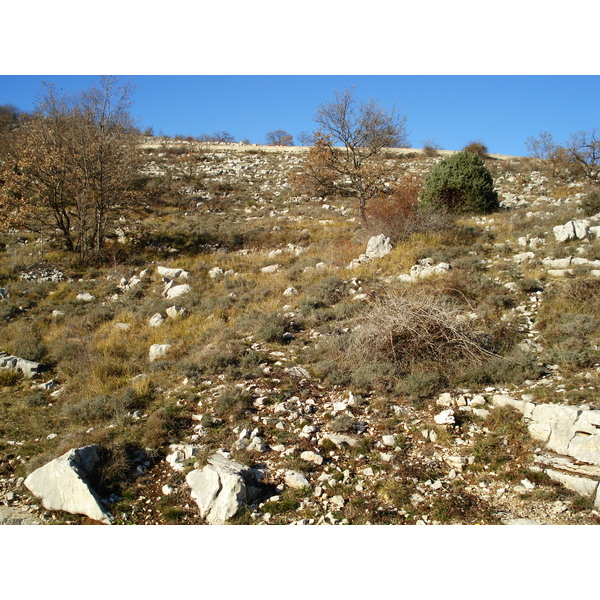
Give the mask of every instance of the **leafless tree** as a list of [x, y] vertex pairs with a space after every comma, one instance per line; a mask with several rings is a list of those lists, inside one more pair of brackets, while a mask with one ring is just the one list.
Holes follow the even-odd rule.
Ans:
[[334, 193], [346, 196], [352, 196], [358, 199], [360, 216], [364, 221], [366, 205], [369, 199], [380, 193], [387, 175], [383, 156], [383, 149], [407, 145], [406, 118], [382, 107], [373, 99], [367, 102], [355, 100], [353, 89], [347, 89], [336, 93], [333, 100], [319, 106], [314, 119], [318, 126], [312, 137], [305, 175], [306, 179], [315, 183], [326, 193]]
[[276, 129], [278, 130], [271, 131], [266, 134], [266, 140], [268, 145], [277, 146], [293, 146], [293, 136], [286, 131], [281, 129]]
[[589, 132], [580, 131], [573, 134], [566, 146], [566, 153], [570, 160], [579, 172], [586, 178], [594, 183], [600, 182], [600, 138], [595, 128]]

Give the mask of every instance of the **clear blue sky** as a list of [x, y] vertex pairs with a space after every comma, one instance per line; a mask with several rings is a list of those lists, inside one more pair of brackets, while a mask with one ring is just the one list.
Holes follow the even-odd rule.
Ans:
[[[222, 130], [230, 132], [237, 140], [247, 138], [253, 143], [264, 143], [266, 132], [276, 129], [283, 129], [294, 135], [314, 129], [313, 116], [319, 104], [332, 99], [335, 91], [355, 85], [357, 98], [377, 99], [384, 107], [396, 109], [406, 115], [410, 142], [413, 147], [421, 147], [424, 140], [431, 140], [445, 149], [461, 149], [468, 141], [481, 140], [492, 153], [526, 155], [525, 140], [543, 130], [551, 131], [558, 141], [564, 141], [572, 132], [600, 127], [600, 76], [556, 75], [366, 75], [362, 76], [296, 75], [144, 75], [120, 77], [135, 85], [132, 112], [142, 129], [152, 126], [155, 133], [194, 135]], [[82, 75], [0, 75], [0, 104], [13, 104], [26, 111], [32, 110], [35, 97], [40, 93], [42, 81], [51, 82], [66, 91], [75, 91], [89, 87], [95, 77]]]

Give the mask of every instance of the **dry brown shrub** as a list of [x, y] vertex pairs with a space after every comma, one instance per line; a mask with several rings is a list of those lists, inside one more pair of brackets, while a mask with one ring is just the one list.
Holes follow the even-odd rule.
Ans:
[[477, 364], [494, 355], [486, 346], [487, 338], [484, 332], [475, 330], [472, 323], [463, 310], [446, 297], [439, 294], [411, 288], [410, 292], [389, 293], [374, 300], [370, 308], [359, 320], [352, 334], [346, 359], [355, 366], [380, 361], [390, 362], [398, 366], [401, 372], [409, 373], [416, 367], [430, 364], [443, 371], [453, 366], [459, 361]]
[[448, 213], [440, 211], [434, 212], [423, 212], [418, 210], [419, 198], [423, 183], [422, 178], [410, 174], [403, 177], [396, 185], [390, 194], [380, 196], [370, 202], [366, 211], [366, 230], [369, 235], [378, 235], [382, 233], [395, 242], [406, 238], [415, 233], [420, 233], [436, 231], [450, 227], [454, 221]]

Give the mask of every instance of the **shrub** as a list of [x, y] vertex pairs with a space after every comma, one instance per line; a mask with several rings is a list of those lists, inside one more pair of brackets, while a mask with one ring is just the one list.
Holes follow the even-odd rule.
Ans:
[[416, 372], [410, 374], [403, 379], [399, 389], [400, 392], [412, 398], [421, 399], [431, 397], [442, 391], [448, 383], [447, 379], [440, 373], [432, 372]]
[[396, 384], [400, 374], [397, 367], [393, 363], [386, 361], [376, 361], [361, 365], [355, 369], [352, 375], [352, 382], [359, 391], [392, 391]]
[[600, 213], [600, 191], [594, 190], [584, 198], [580, 201], [579, 205], [581, 209], [586, 217], [590, 217]]
[[444, 373], [444, 369], [451, 370], [458, 360], [465, 360], [474, 363], [482, 362], [492, 354], [486, 347], [485, 336], [476, 331], [460, 309], [452, 302], [438, 293], [415, 289], [408, 292], [386, 295], [374, 302], [369, 310], [362, 316], [358, 327], [354, 328], [347, 356], [348, 363], [357, 366], [382, 361], [404, 373], [424, 370], [423, 366], [436, 364], [439, 373]]
[[488, 154], [488, 149], [482, 142], [472, 141], [467, 144], [463, 149], [463, 151], [471, 153], [476, 155], [482, 158], [486, 158]]
[[10, 387], [14, 386], [22, 379], [22, 375], [19, 372], [6, 369], [2, 369], [0, 372], [0, 387]]
[[400, 241], [415, 233], [428, 233], [450, 229], [453, 225], [454, 217], [445, 211], [440, 210], [436, 212], [419, 212], [419, 195], [422, 189], [422, 181], [414, 176], [410, 175], [402, 178], [396, 185], [392, 193], [376, 198], [369, 203], [366, 212], [366, 230], [369, 235], [375, 235], [384, 234], [394, 242]]
[[486, 213], [499, 209], [498, 194], [493, 189], [493, 177], [479, 156], [470, 152], [462, 151], [446, 158], [432, 168], [425, 180], [423, 190], [420, 197], [420, 208], [427, 210], [437, 210], [444, 208], [454, 213]]
[[248, 393], [233, 387], [226, 387], [216, 400], [215, 407], [215, 412], [220, 416], [228, 416], [234, 419], [240, 418], [251, 405], [252, 403], [252, 397]]

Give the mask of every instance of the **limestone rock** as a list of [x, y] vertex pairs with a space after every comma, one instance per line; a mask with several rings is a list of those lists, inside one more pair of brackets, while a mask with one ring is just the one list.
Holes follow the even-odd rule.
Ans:
[[166, 458], [166, 462], [176, 471], [180, 472], [184, 470], [186, 461], [196, 456], [202, 447], [190, 444], [171, 444], [169, 448], [171, 452]]
[[447, 425], [454, 425], [455, 421], [454, 411], [452, 409], [448, 409], [434, 416], [434, 420], [436, 424], [442, 425], [446, 424]]
[[149, 361], [152, 362], [166, 355], [171, 346], [170, 344], [154, 344], [150, 347], [149, 354]]
[[312, 451], [305, 451], [300, 454], [300, 458], [308, 462], [311, 462], [317, 465], [321, 465], [324, 460], [322, 456]]
[[359, 441], [358, 439], [348, 435], [342, 434], [337, 434], [327, 433], [319, 440], [318, 445], [322, 445], [325, 440], [332, 442], [335, 446], [341, 449], [346, 446], [354, 447], [358, 445]]
[[256, 479], [253, 471], [248, 467], [227, 458], [219, 454], [214, 454], [208, 459], [208, 463], [204, 468], [191, 471], [187, 476], [186, 480], [191, 489], [191, 495], [199, 507], [201, 517], [211, 524], [222, 524], [237, 513], [244, 502], [251, 497], [253, 492], [251, 482]]
[[87, 292], [83, 292], [78, 294], [77, 293], [76, 300], [84, 302], [90, 302], [94, 300], [95, 298], [93, 295]]
[[166, 309], [166, 313], [168, 317], [174, 319], [179, 318], [184, 316], [187, 311], [184, 307], [175, 306], [171, 306]]
[[190, 292], [191, 290], [191, 286], [187, 284], [181, 284], [179, 285], [175, 285], [165, 290], [164, 294], [168, 299], [172, 299], [177, 298]]
[[156, 313], [149, 319], [149, 323], [148, 323], [150, 327], [158, 327], [163, 324], [165, 319], [164, 318], [161, 313]]
[[548, 468], [545, 472], [550, 478], [560, 483], [569, 489], [585, 497], [595, 498], [598, 486], [598, 482], [593, 480], [568, 474]]
[[572, 220], [563, 225], [558, 225], [553, 228], [553, 233], [556, 241], [563, 242], [578, 239], [585, 239], [589, 232], [590, 222], [586, 219], [579, 219], [577, 220]]
[[23, 483], [33, 494], [41, 499], [44, 506], [47, 510], [59, 510], [74, 514], [80, 514], [85, 515], [94, 520], [109, 524], [112, 517], [105, 511], [96, 492], [90, 488], [87, 479], [94, 469], [100, 458], [100, 446], [92, 445], [70, 450], [58, 458], [51, 461], [30, 474]]
[[274, 273], [278, 272], [281, 266], [280, 264], [273, 264], [275, 265], [271, 265], [261, 268], [261, 272], [269, 274], [270, 273]]
[[163, 277], [166, 277], [170, 279], [182, 279], [187, 280], [189, 276], [189, 272], [186, 271], [180, 268], [170, 268], [159, 266], [157, 268], [157, 273]]
[[389, 254], [392, 249], [390, 239], [383, 234], [371, 237], [368, 242], [365, 253], [368, 258], [373, 259], [381, 258]]
[[[536, 405], [531, 416], [532, 421], [531, 423], [534, 427], [532, 436], [536, 437], [533, 433], [537, 435], [542, 431], [550, 430], [550, 434], [546, 443], [548, 448], [556, 453], [567, 454], [568, 447], [574, 433], [573, 426], [578, 417], [581, 410], [575, 407], [549, 404]], [[538, 436], [537, 439], [543, 439]]]
[[41, 364], [33, 361], [10, 355], [5, 352], [0, 351], [0, 369], [7, 369], [20, 372], [27, 378], [32, 378], [40, 372]]
[[286, 471], [284, 481], [287, 486], [293, 489], [300, 489], [306, 487], [310, 487], [310, 483], [304, 475], [296, 471], [288, 470], [290, 471]]

